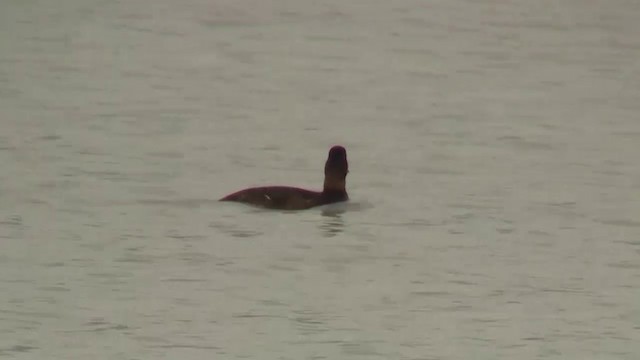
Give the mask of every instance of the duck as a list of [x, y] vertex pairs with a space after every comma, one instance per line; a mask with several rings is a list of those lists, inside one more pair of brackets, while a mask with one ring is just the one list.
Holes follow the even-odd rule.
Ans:
[[322, 191], [315, 191], [289, 186], [267, 186], [247, 188], [227, 195], [219, 200], [224, 201], [237, 202], [268, 209], [289, 210], [303, 210], [319, 206], [346, 201], [349, 199], [346, 189], [346, 177], [348, 173], [348, 165], [346, 149], [343, 146], [337, 145], [330, 148], [324, 169], [324, 182]]

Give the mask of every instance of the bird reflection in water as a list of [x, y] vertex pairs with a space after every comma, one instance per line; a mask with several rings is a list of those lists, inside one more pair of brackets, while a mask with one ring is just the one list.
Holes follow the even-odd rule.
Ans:
[[344, 231], [344, 222], [342, 218], [342, 215], [345, 211], [341, 209], [340, 210], [334, 209], [323, 209], [322, 212], [323, 220], [319, 228], [322, 230], [323, 236], [328, 238], [336, 236]]

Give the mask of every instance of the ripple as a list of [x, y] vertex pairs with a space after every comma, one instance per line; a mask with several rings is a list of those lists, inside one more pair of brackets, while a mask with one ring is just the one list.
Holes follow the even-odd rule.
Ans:
[[184, 278], [169, 278], [165, 279], [162, 279], [161, 282], [181, 282], [185, 283], [194, 282], [206, 282], [208, 281], [204, 279]]
[[21, 353], [25, 353], [34, 350], [39, 349], [38, 347], [26, 345], [15, 345], [5, 349], [0, 349], [0, 355], [4, 352]]
[[635, 261], [634, 262], [630, 261], [620, 261], [622, 262], [608, 263], [607, 266], [611, 268], [630, 269], [640, 269], [640, 263], [639, 263]]
[[608, 220], [596, 220], [599, 222], [603, 224], [610, 225], [626, 227], [640, 227], [640, 221], [631, 220], [627, 219], [612, 219]]
[[181, 344], [168, 344], [166, 345], [161, 345], [155, 346], [155, 348], [174, 349], [182, 348], [185, 349], [194, 349], [213, 350], [218, 350], [222, 349], [219, 347], [208, 345], [203, 345]]
[[447, 296], [451, 295], [451, 293], [442, 291], [415, 291], [410, 293], [413, 295], [422, 296], [429, 296], [427, 297], [436, 296]]
[[18, 215], [11, 215], [4, 219], [5, 220], [0, 220], [0, 225], [11, 225], [15, 226], [23, 224], [23, 220], [22, 216]]
[[220, 222], [213, 222], [208, 226], [219, 230], [223, 233], [230, 235], [237, 238], [250, 238], [262, 235], [264, 233], [259, 231], [253, 230], [243, 229], [239, 228], [235, 225], [219, 223]]
[[53, 141], [61, 139], [62, 137], [58, 135], [47, 135], [39, 137], [40, 140], [51, 141]]

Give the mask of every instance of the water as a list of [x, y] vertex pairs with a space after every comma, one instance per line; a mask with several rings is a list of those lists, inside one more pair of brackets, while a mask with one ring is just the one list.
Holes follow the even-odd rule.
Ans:
[[[640, 151], [640, 3], [633, 1], [368, 1], [162, 1], [4, 1], [0, 6], [0, 284], [0, 358], [17, 359], [588, 359], [637, 359], [640, 355], [640, 167], [636, 156]], [[246, 186], [276, 184], [320, 188], [326, 151], [335, 143], [348, 147], [350, 204], [294, 213], [266, 211], [215, 200]]]

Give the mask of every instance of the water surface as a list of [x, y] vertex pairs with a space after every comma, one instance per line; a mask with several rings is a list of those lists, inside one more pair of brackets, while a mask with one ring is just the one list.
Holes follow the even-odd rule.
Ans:
[[[0, 284], [0, 358], [23, 359], [574, 359], [637, 359], [640, 354], [640, 165], [640, 62], [640, 3], [633, 1], [371, 1], [365, 3], [334, 1], [160, 1], [4, 1], [0, 6]], [[334, 143], [347, 146], [350, 163], [348, 204], [300, 212], [266, 211], [215, 200], [245, 186], [276, 184], [321, 188], [325, 154]]]

